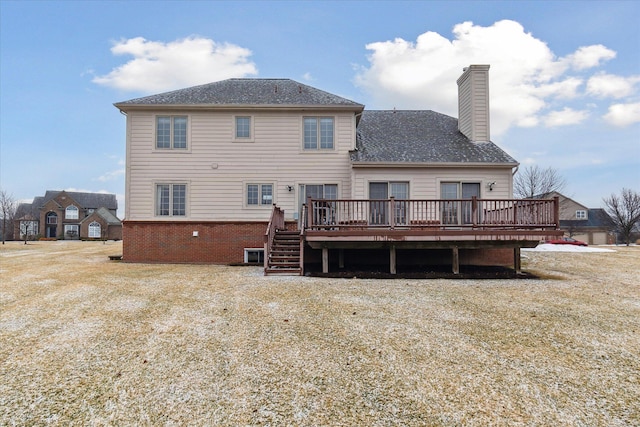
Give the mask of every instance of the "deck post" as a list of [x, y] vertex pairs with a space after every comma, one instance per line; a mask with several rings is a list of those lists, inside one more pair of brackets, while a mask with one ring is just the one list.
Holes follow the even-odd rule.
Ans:
[[514, 269], [516, 273], [517, 274], [521, 274], [521, 248], [519, 247], [515, 247], [514, 250]]
[[452, 269], [454, 274], [459, 274], [459, 248], [455, 245], [452, 249]]
[[396, 249], [395, 245], [391, 245], [390, 250], [390, 274], [396, 274]]
[[329, 265], [328, 248], [323, 246], [322, 251], [322, 269], [323, 273], [328, 273], [329, 271]]
[[339, 267], [340, 269], [344, 269], [344, 249], [339, 249], [338, 253], [339, 259]]

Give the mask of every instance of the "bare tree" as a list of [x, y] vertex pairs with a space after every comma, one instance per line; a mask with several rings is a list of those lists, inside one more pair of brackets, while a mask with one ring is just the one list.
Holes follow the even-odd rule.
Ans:
[[607, 198], [602, 199], [605, 205], [605, 210], [611, 218], [615, 229], [628, 247], [630, 243], [632, 233], [640, 221], [640, 193], [630, 189], [623, 188], [620, 195], [614, 194]]
[[16, 208], [16, 203], [14, 198], [8, 192], [4, 190], [0, 190], [0, 213], [2, 216], [2, 235], [1, 237], [3, 246], [5, 243], [6, 237], [9, 231], [7, 228], [8, 224], [12, 229], [13, 225], [13, 221]]
[[561, 192], [566, 185], [566, 180], [557, 170], [550, 167], [543, 169], [537, 165], [533, 165], [525, 168], [517, 173], [514, 179], [514, 195], [519, 198], [531, 198], [553, 192]]

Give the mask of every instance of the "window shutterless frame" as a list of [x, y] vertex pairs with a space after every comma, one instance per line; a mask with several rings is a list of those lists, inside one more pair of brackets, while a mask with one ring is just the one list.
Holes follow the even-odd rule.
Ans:
[[273, 191], [274, 185], [270, 183], [256, 184], [258, 183], [249, 183], [245, 185], [246, 191], [246, 196], [245, 200], [246, 206], [254, 207], [265, 206], [271, 206], [274, 201], [274, 196]]
[[180, 216], [186, 216], [187, 185], [180, 183], [159, 183], [155, 185], [155, 216], [171, 216], [175, 217]]
[[187, 142], [188, 126], [188, 116], [165, 116], [161, 115], [156, 117], [156, 135], [155, 148], [161, 150], [169, 150], [173, 149], [178, 150], [186, 150], [188, 146]]
[[334, 123], [335, 121], [333, 117], [303, 117], [303, 148], [305, 151], [320, 150], [333, 150], [335, 146], [335, 134]]

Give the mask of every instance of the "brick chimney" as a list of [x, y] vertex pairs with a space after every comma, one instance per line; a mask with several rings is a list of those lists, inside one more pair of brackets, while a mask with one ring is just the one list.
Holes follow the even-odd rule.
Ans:
[[489, 71], [490, 65], [471, 65], [463, 69], [463, 73], [457, 81], [458, 87], [458, 130], [473, 142], [485, 142], [490, 141], [489, 87]]

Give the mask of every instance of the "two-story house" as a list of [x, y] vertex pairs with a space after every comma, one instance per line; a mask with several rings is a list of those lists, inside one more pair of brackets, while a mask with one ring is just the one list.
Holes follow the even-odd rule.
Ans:
[[596, 245], [611, 244], [616, 242], [616, 238], [612, 219], [603, 208], [590, 208], [558, 192], [551, 192], [540, 197], [547, 198], [559, 197], [559, 209], [560, 229], [566, 234], [571, 237], [585, 242], [591, 245]]
[[20, 204], [15, 215], [14, 234], [19, 239], [38, 237], [73, 240], [80, 239], [103, 239], [118, 240], [122, 238], [122, 223], [117, 217], [117, 200], [114, 194], [80, 192], [69, 192], [64, 191], [46, 191], [44, 196], [34, 198], [33, 202]]
[[126, 203], [123, 236], [125, 262], [181, 262], [228, 263], [264, 260], [267, 272], [302, 272], [317, 263], [323, 270], [358, 263], [384, 264], [393, 272], [411, 263], [451, 262], [455, 272], [459, 264], [484, 263], [504, 264], [506, 259], [519, 265], [519, 249], [558, 234], [554, 201], [535, 200], [535, 206], [512, 199], [512, 176], [519, 163], [489, 140], [489, 118], [488, 65], [471, 65], [458, 80], [460, 120], [432, 111], [366, 111], [364, 105], [288, 79], [232, 79], [114, 104], [126, 117]]

